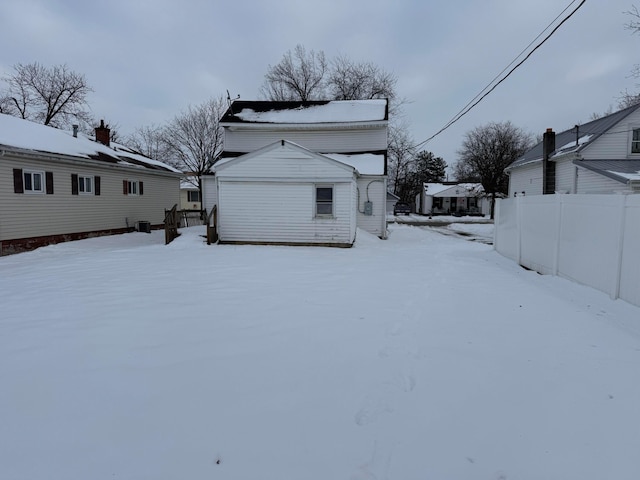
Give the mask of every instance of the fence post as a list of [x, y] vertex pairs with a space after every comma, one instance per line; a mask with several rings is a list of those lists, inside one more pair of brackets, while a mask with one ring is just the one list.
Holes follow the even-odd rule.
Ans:
[[564, 208], [564, 195], [555, 195], [556, 204], [555, 202], [557, 222], [554, 256], [552, 270], [553, 275], [557, 276], [559, 271], [560, 247], [562, 235], [562, 228]]
[[521, 249], [522, 221], [521, 217], [522, 213], [521, 201], [523, 197], [515, 197], [516, 204], [515, 208], [516, 212], [516, 260], [519, 266], [521, 264]]
[[627, 195], [620, 195], [620, 202], [619, 210], [620, 218], [620, 226], [618, 234], [619, 235], [617, 247], [617, 256], [616, 269], [614, 277], [614, 285], [610, 296], [613, 300], [619, 298], [620, 292], [621, 279], [623, 262], [624, 242], [626, 226], [626, 213]]

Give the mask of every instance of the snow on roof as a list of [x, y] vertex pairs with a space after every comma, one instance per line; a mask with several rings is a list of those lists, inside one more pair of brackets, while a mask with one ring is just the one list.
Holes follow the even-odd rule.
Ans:
[[163, 163], [144, 156], [122, 145], [113, 142], [109, 147], [93, 140], [80, 133], [75, 137], [69, 132], [59, 129], [39, 124], [4, 114], [0, 114], [0, 145], [48, 153], [87, 158], [91, 158], [101, 154], [111, 157], [121, 165], [142, 168], [160, 169], [180, 173], [177, 169]]
[[363, 154], [353, 154], [351, 155], [343, 154], [325, 153], [324, 156], [348, 165], [353, 166], [361, 175], [384, 175], [384, 155], [367, 153]]
[[198, 189], [198, 177], [194, 176], [187, 176], [189, 177], [184, 177], [181, 179], [180, 186], [181, 189], [190, 190]]
[[[243, 102], [234, 102], [233, 106], [242, 108], [234, 116], [245, 122], [266, 123], [333, 123], [379, 121], [386, 120], [387, 99], [374, 99], [372, 100], [332, 101], [307, 104], [298, 102], [263, 102]], [[265, 110], [257, 110], [258, 106], [269, 108], [269, 103], [271, 103], [271, 109]]]
[[567, 143], [561, 147], [556, 149], [553, 156], [562, 155], [570, 152], [576, 150], [585, 144], [589, 142], [589, 140], [595, 135], [589, 134], [579, 138], [577, 142], [574, 141]]
[[607, 171], [610, 173], [626, 179], [629, 180], [633, 180], [637, 181], [640, 180], [640, 171], [634, 172], [636, 173], [620, 172], [609, 170]]
[[463, 197], [484, 192], [483, 186], [479, 183], [465, 183], [453, 184], [431, 183], [424, 183], [425, 194], [436, 197], [438, 196], [453, 197]]

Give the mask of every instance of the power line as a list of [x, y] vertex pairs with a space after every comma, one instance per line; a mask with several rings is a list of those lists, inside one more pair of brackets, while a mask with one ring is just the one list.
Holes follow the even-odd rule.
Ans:
[[570, 4], [532, 41], [529, 45], [478, 94], [459, 112], [437, 132], [433, 135], [425, 140], [415, 145], [414, 148], [417, 148], [427, 143], [458, 121], [472, 109], [477, 105], [503, 82], [518, 68], [539, 48], [567, 21], [582, 7], [586, 0], [582, 0], [580, 4], [567, 16], [540, 42], [518, 63], [503, 77], [496, 83], [492, 83], [527, 50], [537, 39], [541, 37], [544, 32], [548, 30], [557, 19], [574, 4], [578, 0], [572, 0]]

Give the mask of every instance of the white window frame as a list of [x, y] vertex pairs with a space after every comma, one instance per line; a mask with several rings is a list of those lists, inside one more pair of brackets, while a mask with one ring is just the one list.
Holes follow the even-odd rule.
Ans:
[[[23, 169], [22, 176], [23, 174], [23, 192], [26, 194], [44, 194], [46, 190], [45, 182], [46, 182], [45, 172], [43, 171]], [[34, 189], [36, 175], [40, 177], [40, 189]], [[31, 178], [27, 183], [27, 177]], [[31, 188], [27, 188], [28, 183]]]
[[[95, 191], [95, 185], [94, 176], [90, 175], [78, 175], [78, 193], [81, 195], [94, 195]], [[87, 189], [87, 185], [90, 187]]]
[[[634, 155], [640, 154], [640, 127], [633, 127], [631, 131], [631, 140], [630, 153]], [[637, 139], [634, 139], [634, 136], [637, 136]]]
[[[187, 199], [188, 203], [201, 202], [200, 195], [200, 191], [198, 190], [187, 190]], [[192, 200], [191, 197], [192, 194], [197, 194], [198, 199], [196, 200]]]
[[[335, 210], [335, 186], [332, 184], [315, 184], [314, 187], [314, 218], [333, 218]], [[331, 202], [326, 202], [328, 201], [318, 199], [318, 189], [331, 189]], [[330, 213], [319, 213], [317, 208], [321, 205], [325, 205], [328, 204], [332, 207]]]
[[128, 180], [128, 195], [131, 196], [138, 196], [139, 194], [139, 181], [136, 181]]

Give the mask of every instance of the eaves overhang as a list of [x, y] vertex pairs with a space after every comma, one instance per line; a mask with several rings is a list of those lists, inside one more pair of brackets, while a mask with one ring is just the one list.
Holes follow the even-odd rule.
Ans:
[[[150, 168], [128, 164], [119, 163], [119, 161], [111, 162], [107, 162], [89, 157], [77, 157], [75, 156], [50, 152], [44, 152], [3, 145], [0, 145], [0, 158], [5, 156], [18, 160], [29, 159], [75, 165], [88, 166], [98, 168], [120, 170], [168, 177], [180, 178], [185, 175], [180, 172], [174, 172], [166, 170]], [[114, 156], [114, 160], [117, 160]]]

